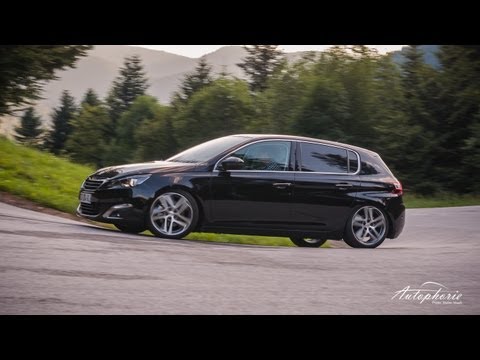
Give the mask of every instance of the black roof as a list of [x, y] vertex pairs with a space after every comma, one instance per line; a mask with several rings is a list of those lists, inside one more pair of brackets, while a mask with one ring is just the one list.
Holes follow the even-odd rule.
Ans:
[[275, 134], [235, 134], [234, 136], [240, 136], [253, 138], [258, 139], [268, 139], [273, 138], [278, 139], [306, 141], [320, 142], [325, 144], [339, 146], [358, 151], [359, 152], [366, 152], [378, 155], [377, 153], [371, 150], [349, 144], [342, 143], [333, 141], [315, 138], [306, 137], [302, 136], [289, 135]]

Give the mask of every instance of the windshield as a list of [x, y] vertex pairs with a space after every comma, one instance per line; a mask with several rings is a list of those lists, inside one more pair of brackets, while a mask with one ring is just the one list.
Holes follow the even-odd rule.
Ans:
[[244, 142], [250, 138], [243, 136], [228, 136], [226, 137], [218, 138], [198, 145], [188, 149], [166, 160], [167, 161], [181, 162], [188, 163], [198, 163], [207, 161], [229, 149], [234, 146]]

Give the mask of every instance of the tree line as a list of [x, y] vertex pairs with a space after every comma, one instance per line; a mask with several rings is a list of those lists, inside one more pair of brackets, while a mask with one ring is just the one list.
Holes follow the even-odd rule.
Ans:
[[188, 147], [213, 138], [234, 133], [273, 133], [301, 135], [358, 145], [378, 152], [407, 188], [422, 194], [432, 194], [439, 191], [462, 193], [479, 193], [480, 153], [480, 46], [441, 46], [437, 55], [440, 62], [439, 68], [434, 68], [423, 62], [423, 55], [418, 46], [409, 46], [405, 53], [406, 61], [400, 66], [394, 63], [390, 55], [381, 55], [366, 46], [335, 46], [322, 53], [307, 53], [297, 62], [288, 62], [275, 45], [246, 46], [247, 55], [239, 65], [246, 75], [246, 80], [233, 77], [227, 73], [213, 74], [211, 67], [203, 57], [192, 72], [185, 75], [178, 90], [172, 97], [169, 105], [163, 105], [147, 93], [148, 81], [140, 58], [136, 56], [126, 58], [105, 99], [101, 98], [90, 88], [78, 105], [68, 91], [63, 92], [59, 106], [52, 111], [52, 130], [40, 135], [40, 120], [31, 107], [23, 114], [16, 139], [68, 157], [75, 161], [100, 167], [123, 163], [164, 159]]

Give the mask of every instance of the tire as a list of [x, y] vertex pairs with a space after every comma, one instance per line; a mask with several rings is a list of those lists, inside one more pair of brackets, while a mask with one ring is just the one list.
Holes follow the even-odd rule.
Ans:
[[387, 216], [381, 208], [371, 205], [365, 205], [353, 211], [347, 222], [344, 234], [344, 241], [350, 246], [354, 248], [376, 248], [384, 241], [388, 232], [388, 223]]
[[323, 245], [327, 240], [328, 239], [314, 238], [307, 238], [300, 236], [293, 236], [289, 238], [296, 246], [301, 247], [317, 247], [317, 248]]
[[146, 226], [137, 224], [114, 224], [116, 228], [120, 230], [123, 232], [129, 233], [136, 234], [140, 233], [146, 230], [147, 228]]
[[155, 236], [170, 239], [177, 239], [182, 238], [189, 234], [195, 227], [199, 218], [199, 209], [196, 201], [191, 194], [182, 190], [169, 190], [159, 195], [152, 203], [149, 209], [146, 221], [149, 229]]

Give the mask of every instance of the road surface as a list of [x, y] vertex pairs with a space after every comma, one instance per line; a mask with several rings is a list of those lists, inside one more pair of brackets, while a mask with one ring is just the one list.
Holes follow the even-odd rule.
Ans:
[[480, 206], [451, 208], [407, 210], [407, 227], [398, 239], [385, 241], [378, 249], [324, 248], [319, 249], [251, 246], [180, 240], [167, 240], [139, 235], [131, 235], [0, 203], [0, 314], [480, 314]]

